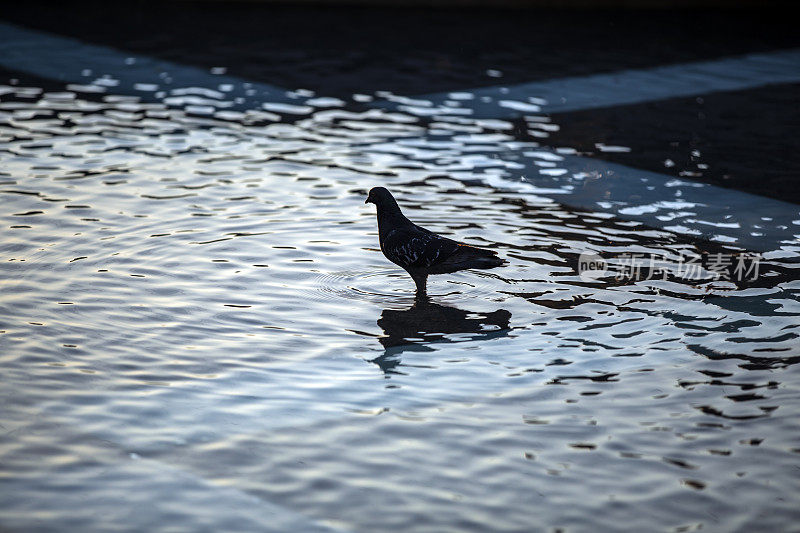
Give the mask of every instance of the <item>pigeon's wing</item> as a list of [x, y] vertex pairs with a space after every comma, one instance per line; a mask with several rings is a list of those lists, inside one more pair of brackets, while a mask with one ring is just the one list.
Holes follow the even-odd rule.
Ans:
[[428, 273], [435, 274], [449, 273], [467, 269], [489, 269], [504, 265], [506, 261], [497, 256], [495, 251], [475, 247], [461, 243], [457, 243], [457, 250], [442, 260], [433, 265], [428, 269]]
[[413, 226], [393, 229], [385, 237], [381, 243], [382, 251], [389, 260], [404, 268], [415, 268], [428, 269], [452, 256], [459, 248], [458, 242], [442, 237], [422, 228]]

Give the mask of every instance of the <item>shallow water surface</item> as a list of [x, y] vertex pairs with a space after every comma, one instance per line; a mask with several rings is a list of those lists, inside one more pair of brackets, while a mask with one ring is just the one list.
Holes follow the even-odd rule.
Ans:
[[[674, 530], [777, 530], [797, 518], [800, 289], [793, 253], [768, 254], [756, 281], [738, 284], [673, 276], [633, 282], [607, 277], [586, 281], [575, 270], [578, 253], [655, 253], [674, 263], [683, 254], [736, 251], [599, 213], [574, 210], [502, 180], [521, 167], [509, 149], [557, 170], [557, 163], [530, 143], [518, 143], [504, 122], [337, 109], [335, 101], [291, 110], [292, 120], [278, 123], [272, 112], [220, 113], [170, 107], [168, 102], [4, 85], [0, 90], [0, 228], [0, 358], [3, 370], [2, 513], [9, 529], [140, 530], [306, 530], [391, 531]], [[363, 204], [368, 188], [388, 186], [413, 221], [471, 244], [495, 249], [511, 262], [506, 268], [431, 277], [429, 300], [414, 300], [411, 279], [379, 254], [374, 206]]]

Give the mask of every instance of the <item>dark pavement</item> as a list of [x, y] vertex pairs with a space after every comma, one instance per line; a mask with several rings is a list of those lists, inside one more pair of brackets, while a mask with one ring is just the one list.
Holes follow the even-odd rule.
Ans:
[[[63, 3], [33, 1], [5, 6], [0, 18], [5, 21], [184, 64], [206, 67], [225, 66], [230, 74], [291, 89], [304, 88], [328, 97], [387, 90], [403, 96], [617, 71], [800, 47], [800, 35], [790, 14], [779, 8], [724, 10], [643, 10], [441, 9], [290, 6], [243, 2], [85, 2]], [[800, 159], [797, 154], [800, 108], [797, 85], [788, 84], [611, 108], [563, 113], [551, 117], [561, 129], [538, 141], [546, 145], [574, 147], [597, 158], [800, 203]], [[42, 86], [50, 82], [2, 70], [3, 83], [12, 76]], [[600, 152], [597, 143], [629, 147], [631, 152]]]

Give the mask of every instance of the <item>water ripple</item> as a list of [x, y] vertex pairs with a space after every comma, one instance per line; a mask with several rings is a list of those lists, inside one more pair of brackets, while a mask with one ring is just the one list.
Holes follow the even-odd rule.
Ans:
[[[748, 493], [751, 507], [777, 519], [793, 513], [791, 472], [797, 459], [794, 419], [798, 406], [798, 321], [800, 306], [797, 253], [789, 247], [765, 256], [758, 279], [735, 284], [708, 276], [687, 280], [676, 274], [681, 256], [740, 252], [736, 248], [584, 210], [571, 209], [503, 179], [518, 176], [521, 158], [531, 159], [553, 179], [551, 193], [570, 189], [588, 178], [566, 172], [561, 156], [515, 138], [511, 122], [473, 119], [456, 111], [392, 95], [408, 112], [341, 109], [349, 103], [318, 97], [247, 113], [225, 110], [223, 92], [179, 89], [150, 104], [75, 87], [63, 91], [0, 85], [0, 226], [0, 359], [4, 369], [3, 465], [16, 492], [30, 501], [46, 501], [53, 482], [96, 491], [121, 459], [146, 458], [159, 473], [164, 465], [297, 511], [364, 531], [529, 531], [533, 524], [613, 530], [621, 522], [633, 529], [675, 529], [690, 523], [724, 529], [739, 527], [750, 511], [731, 503], [730, 494]], [[369, 187], [387, 185], [414, 222], [471, 244], [494, 249], [511, 263], [502, 269], [430, 277], [430, 300], [415, 299], [411, 279], [379, 252], [374, 212], [362, 202]], [[577, 255], [587, 250], [610, 258], [624, 254], [659, 254], [666, 274], [654, 280], [582, 279], [576, 270]], [[160, 489], [130, 465], [115, 495]], [[699, 207], [667, 202], [657, 207], [666, 218], [696, 217]], [[104, 498], [82, 504], [105, 516]], [[94, 457], [106, 470], [87, 469], [82, 457]]]

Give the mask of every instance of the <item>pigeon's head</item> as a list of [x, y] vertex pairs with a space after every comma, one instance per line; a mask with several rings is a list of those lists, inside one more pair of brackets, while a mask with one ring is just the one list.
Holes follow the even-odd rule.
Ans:
[[372, 203], [376, 205], [378, 218], [386, 220], [395, 218], [404, 219], [400, 208], [391, 193], [385, 187], [373, 187], [370, 191], [364, 203]]
[[377, 207], [396, 205], [396, 202], [390, 192], [385, 187], [375, 187], [370, 190], [364, 203], [374, 203]]

